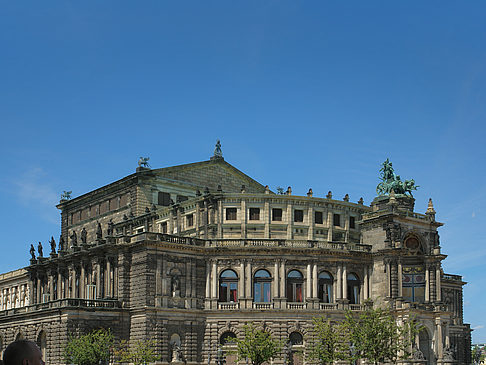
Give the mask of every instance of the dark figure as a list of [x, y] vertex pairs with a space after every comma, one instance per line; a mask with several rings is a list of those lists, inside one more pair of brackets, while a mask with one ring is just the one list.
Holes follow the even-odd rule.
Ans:
[[87, 232], [85, 228], [83, 227], [82, 231], [81, 232], [81, 242], [82, 244], [86, 244], [87, 242]]
[[56, 252], [56, 243], [52, 235], [51, 238], [49, 242], [50, 244], [51, 249], [51, 253], [55, 254]]
[[35, 253], [35, 249], [32, 243], [31, 245], [30, 251], [31, 257], [31, 259], [34, 260], [36, 259]]
[[102, 230], [101, 225], [102, 224], [98, 223], [96, 234], [96, 238], [97, 240], [101, 240], [102, 238]]
[[38, 245], [38, 253], [39, 257], [43, 257], [43, 248], [41, 242], [39, 242]]
[[71, 239], [71, 243], [73, 247], [76, 247], [77, 245], [77, 235], [75, 231], [73, 229], [73, 231], [70, 237]]
[[8, 345], [3, 354], [3, 359], [4, 365], [46, 365], [42, 358], [42, 354], [38, 346], [33, 341], [25, 340], [18, 340]]
[[110, 220], [108, 223], [107, 236], [113, 236], [113, 231], [114, 231], [113, 227], [114, 225], [111, 219]]
[[64, 238], [61, 234], [59, 242], [59, 247], [58, 251], [64, 251], [65, 249], [65, 243]]

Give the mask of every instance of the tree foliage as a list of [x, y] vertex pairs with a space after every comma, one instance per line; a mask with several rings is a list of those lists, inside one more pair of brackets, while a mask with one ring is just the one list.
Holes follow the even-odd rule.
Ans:
[[352, 329], [350, 340], [353, 350], [353, 357], [364, 359], [374, 364], [381, 362], [389, 362], [396, 363], [397, 360], [409, 358], [412, 342], [420, 329], [413, 320], [406, 322], [398, 323], [391, 310], [378, 308], [374, 309], [369, 307], [357, 316], [354, 316], [350, 311], [346, 315], [346, 323], [348, 328]]
[[243, 327], [244, 333], [243, 339], [236, 338], [235, 340], [237, 348], [234, 352], [237, 354], [239, 362], [247, 358], [250, 360], [252, 365], [259, 365], [273, 358], [282, 351], [282, 342], [272, 338], [271, 334], [264, 330], [257, 328], [254, 324], [250, 323]]
[[160, 355], [157, 355], [155, 347], [156, 345], [156, 341], [152, 339], [148, 340], [136, 341], [132, 347], [129, 346], [129, 342], [124, 340], [120, 342], [119, 348], [115, 350], [115, 357], [118, 361], [123, 362], [133, 363], [135, 365], [141, 365], [160, 360]]
[[484, 353], [485, 348], [484, 347], [482, 348], [477, 345], [476, 344], [472, 350], [472, 358], [473, 364], [479, 364], [483, 361], [484, 361], [486, 357]]
[[311, 334], [308, 338], [309, 345], [308, 356], [309, 360], [313, 360], [318, 362], [321, 364], [331, 364], [335, 361], [342, 360], [346, 361], [350, 360], [349, 341], [350, 343], [350, 330], [345, 322], [337, 323], [334, 324], [327, 318], [323, 316], [313, 318], [313, 328]]
[[114, 345], [114, 338], [110, 330], [100, 329], [78, 337], [71, 337], [68, 342], [64, 350], [64, 356], [67, 363], [78, 365], [97, 365], [101, 363], [108, 363], [110, 357], [110, 353]]

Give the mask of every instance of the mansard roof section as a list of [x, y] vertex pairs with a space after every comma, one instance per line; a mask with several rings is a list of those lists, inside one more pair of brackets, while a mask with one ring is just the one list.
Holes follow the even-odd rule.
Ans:
[[247, 192], [252, 193], [261, 193], [265, 192], [265, 187], [227, 162], [222, 157], [210, 160], [174, 166], [152, 170], [155, 176], [163, 179], [167, 179], [184, 183], [190, 183], [195, 186], [202, 188], [208, 187], [212, 191], [218, 190], [218, 185], [221, 185], [222, 190], [226, 192], [240, 192], [243, 184]]

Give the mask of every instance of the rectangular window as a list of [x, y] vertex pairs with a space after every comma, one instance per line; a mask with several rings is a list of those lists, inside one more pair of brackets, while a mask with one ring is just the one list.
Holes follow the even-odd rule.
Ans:
[[272, 221], [282, 221], [282, 209], [278, 208], [273, 208], [272, 211]]
[[342, 225], [340, 223], [340, 215], [338, 214], [334, 214], [333, 217], [333, 224], [334, 226], [338, 226]]
[[294, 222], [303, 222], [303, 210], [296, 210], [298, 209], [294, 210]]
[[127, 205], [128, 204], [129, 194], [127, 193], [128, 194], [123, 194], [120, 199], [120, 207], [123, 207]]
[[350, 217], [350, 219], [349, 223], [350, 229], [355, 229], [356, 225], [355, 227], [355, 217]]
[[190, 214], [186, 216], [186, 219], [187, 227], [192, 227], [194, 224], [194, 215], [192, 214]]
[[166, 192], [159, 192], [158, 195], [158, 205], [166, 206], [170, 206], [171, 201], [170, 196], [170, 194]]
[[323, 212], [317, 211], [315, 213], [315, 224], [323, 224]]
[[108, 212], [109, 208], [109, 201], [105, 201], [101, 203], [100, 208], [100, 214], [103, 214]]
[[167, 222], [163, 222], [162, 224], [161, 222], [161, 233], [167, 233], [168, 229], [168, 225]]
[[250, 208], [249, 211], [249, 220], [260, 220], [260, 208]]
[[237, 208], [226, 208], [226, 220], [236, 220], [237, 218]]

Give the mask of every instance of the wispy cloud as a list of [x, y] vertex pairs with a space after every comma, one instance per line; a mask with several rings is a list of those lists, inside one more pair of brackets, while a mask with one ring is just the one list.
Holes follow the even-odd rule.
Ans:
[[57, 216], [53, 209], [58, 199], [58, 195], [51, 182], [49, 182], [48, 176], [42, 168], [36, 167], [25, 172], [12, 181], [14, 187], [14, 191], [20, 203], [27, 206], [41, 209], [43, 218], [52, 223], [57, 223]]
[[473, 327], [473, 330], [478, 330], [484, 328], [484, 325], [480, 325]]

